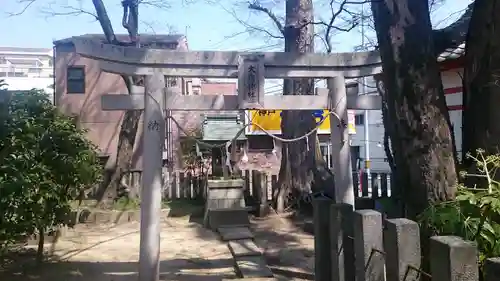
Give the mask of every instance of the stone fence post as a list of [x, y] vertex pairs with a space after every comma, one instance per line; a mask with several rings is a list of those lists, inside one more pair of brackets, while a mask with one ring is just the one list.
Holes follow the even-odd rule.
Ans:
[[330, 234], [330, 208], [332, 204], [332, 200], [325, 198], [315, 198], [313, 201], [314, 223], [314, 242], [315, 264], [314, 268], [315, 272], [315, 281], [331, 281], [332, 279], [331, 273], [332, 257]]
[[354, 212], [353, 220], [354, 228], [354, 238], [356, 277], [356, 281], [385, 281], [385, 258], [383, 252], [383, 234], [382, 213], [372, 210], [360, 210]]
[[399, 219], [392, 219], [386, 220], [386, 228], [384, 231], [384, 242], [386, 269], [386, 281], [398, 281], [417, 280], [420, 273], [414, 269], [420, 269], [421, 259], [420, 236], [418, 223], [407, 219], [401, 218]]
[[432, 281], [479, 281], [478, 256], [477, 246], [472, 242], [463, 240], [462, 238], [454, 236], [436, 236], [431, 238], [430, 245], [430, 262]]
[[496, 281], [500, 280], [500, 257], [496, 257], [498, 258], [493, 258], [487, 259], [484, 266], [485, 276], [485, 281]]
[[354, 251], [353, 230], [352, 220], [353, 212], [353, 206], [345, 203], [333, 204], [330, 210], [330, 221], [331, 249], [332, 261], [331, 268], [332, 280], [339, 281], [346, 281], [355, 280], [355, 269], [354, 265], [355, 261]]

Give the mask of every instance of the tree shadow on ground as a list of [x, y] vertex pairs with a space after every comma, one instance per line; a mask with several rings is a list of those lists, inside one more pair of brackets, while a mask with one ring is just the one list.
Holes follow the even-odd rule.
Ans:
[[[275, 216], [271, 216], [261, 219], [252, 217], [251, 228], [255, 236], [255, 242], [262, 249], [268, 265], [275, 275], [274, 280], [314, 280], [313, 271], [314, 257], [313, 244], [313, 237], [290, 223], [288, 219]], [[51, 257], [52, 262], [47, 262], [37, 266], [34, 260], [34, 254], [25, 254], [19, 260], [13, 259], [13, 265], [4, 270], [0, 269], [0, 280], [19, 281], [33, 280], [46, 281], [90, 281], [137, 281], [138, 262], [101, 262], [73, 260], [69, 261], [61, 261], [60, 259], [66, 260], [68, 253], [64, 253], [62, 257]], [[195, 281], [200, 280], [225, 280], [236, 279], [236, 274], [234, 268], [234, 260], [226, 255], [222, 255], [200, 258], [181, 255], [161, 262], [161, 280]], [[185, 209], [181, 203], [177, 205], [171, 205], [171, 210], [178, 208], [161, 220], [177, 225], [171, 221], [173, 214], [180, 215], [175, 219], [185, 220], [184, 227], [193, 229], [195, 235], [204, 241], [213, 241], [219, 239], [218, 235], [202, 227], [203, 217], [199, 207], [189, 210]], [[89, 229], [84, 235], [98, 235]], [[78, 253], [69, 253], [75, 260]], [[116, 238], [130, 233], [123, 233]]]
[[[35, 280], [40, 281], [90, 281], [136, 281], [138, 277], [137, 271], [138, 267], [138, 262], [96, 262], [68, 261], [66, 262], [48, 262], [38, 265], [33, 265], [7, 270], [0, 273], [0, 280], [19, 281]], [[237, 278], [232, 269], [233, 265], [232, 259], [220, 259], [212, 260], [192, 259], [176, 259], [160, 262], [160, 280], [199, 281], [205, 280], [210, 281], [215, 281]], [[213, 270], [214, 274], [196, 274], [196, 270]]]
[[306, 232], [300, 227], [292, 223], [290, 218], [290, 214], [283, 215], [272, 214], [263, 218], [252, 217], [252, 229], [255, 236], [256, 244], [263, 249], [266, 260], [273, 273], [279, 276], [287, 277], [287, 279], [314, 280], [314, 236]]
[[202, 216], [203, 212], [204, 205], [204, 201], [195, 199], [191, 200], [180, 199], [176, 199], [165, 203], [165, 204], [170, 210], [168, 216], [169, 217], [177, 218], [181, 217]]
[[[286, 217], [272, 214], [263, 218], [257, 218], [251, 215], [251, 221], [250, 228], [254, 236], [254, 241], [262, 250], [268, 266], [272, 271], [276, 280], [314, 280], [313, 265], [314, 267], [314, 236], [303, 231], [303, 229], [291, 223], [291, 220]], [[199, 215], [193, 214], [188, 221], [199, 226], [199, 237], [207, 237], [206, 230], [203, 227], [203, 217]], [[218, 234], [214, 234], [219, 238]]]

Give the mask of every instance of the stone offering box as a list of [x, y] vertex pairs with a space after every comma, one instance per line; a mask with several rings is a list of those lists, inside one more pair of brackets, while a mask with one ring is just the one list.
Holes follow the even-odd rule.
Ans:
[[243, 226], [249, 225], [248, 212], [245, 203], [244, 193], [245, 187], [245, 183], [243, 179], [209, 179], [207, 182], [207, 197], [205, 205], [204, 220], [205, 227], [215, 230], [220, 227]]

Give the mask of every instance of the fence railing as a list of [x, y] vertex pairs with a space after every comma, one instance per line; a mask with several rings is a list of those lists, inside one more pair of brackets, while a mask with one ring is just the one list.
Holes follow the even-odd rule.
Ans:
[[[421, 250], [419, 225], [415, 222], [404, 218], [384, 220], [382, 214], [374, 210], [363, 210], [353, 211], [352, 206], [347, 204], [332, 204], [330, 200], [320, 198], [313, 201], [314, 212], [315, 256], [315, 281], [332, 280], [345, 281], [349, 280], [366, 281], [406, 281], [421, 280], [420, 277], [425, 276], [423, 280], [448, 281], [479, 281], [478, 252], [475, 243], [453, 236], [435, 236], [430, 239], [430, 272], [424, 272], [421, 268]], [[498, 281], [500, 277], [500, 258], [487, 260], [484, 268], [486, 276], [485, 281]]]
[[[169, 172], [165, 169], [163, 176], [164, 176], [162, 192], [165, 199], [194, 199], [204, 195], [206, 187], [207, 175], [193, 175], [192, 173], [179, 171], [173, 172]], [[391, 196], [391, 185], [392, 179], [389, 173], [371, 173], [370, 175], [359, 173], [353, 173], [353, 181], [355, 189], [355, 196], [362, 198], [383, 198]], [[279, 175], [261, 172], [254, 170], [245, 170], [241, 172], [241, 176], [245, 179], [247, 192], [253, 196], [257, 189], [260, 189], [261, 186], [267, 189], [267, 196], [268, 200], [272, 200], [272, 195], [277, 185]], [[132, 170], [124, 175], [123, 181], [125, 185], [138, 189], [141, 185], [142, 170]], [[253, 182], [257, 177], [261, 181], [259, 185]], [[259, 173], [259, 177], [254, 176]]]

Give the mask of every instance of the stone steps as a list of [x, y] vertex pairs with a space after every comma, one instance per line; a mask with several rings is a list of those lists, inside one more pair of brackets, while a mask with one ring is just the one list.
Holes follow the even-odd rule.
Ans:
[[[217, 230], [223, 241], [227, 241], [229, 249], [235, 261], [235, 269], [238, 276], [245, 279], [252, 278], [260, 278], [257, 280], [273, 280], [268, 278], [272, 278], [274, 273], [268, 268], [261, 249], [257, 246], [253, 240], [254, 236], [249, 227], [243, 226], [235, 226], [233, 227], [219, 227]], [[261, 278], [267, 278], [265, 279], [259, 279]]]

